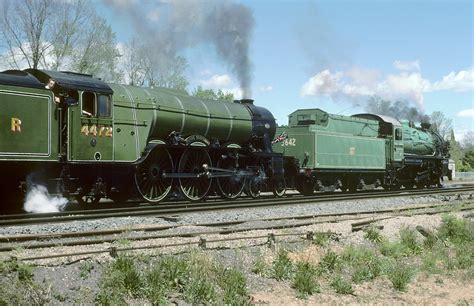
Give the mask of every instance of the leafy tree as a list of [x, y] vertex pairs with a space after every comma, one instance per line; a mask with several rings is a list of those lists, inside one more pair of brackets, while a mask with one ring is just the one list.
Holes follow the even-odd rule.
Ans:
[[474, 168], [474, 148], [472, 147], [466, 151], [464, 156], [462, 160], [463, 164], [463, 169], [466, 171], [472, 171]]
[[203, 89], [203, 87], [199, 85], [198, 87], [194, 89], [192, 95], [201, 99], [208, 100], [222, 100], [228, 102], [233, 102], [234, 100], [234, 95], [231, 93], [227, 92], [227, 93], [220, 89], [216, 91], [212, 89]]

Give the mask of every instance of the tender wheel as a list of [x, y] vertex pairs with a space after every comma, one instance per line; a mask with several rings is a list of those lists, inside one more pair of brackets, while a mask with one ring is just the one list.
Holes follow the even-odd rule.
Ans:
[[275, 181], [272, 189], [274, 196], [278, 197], [282, 197], [285, 195], [286, 189], [286, 183], [284, 177], [283, 179]]
[[247, 184], [246, 193], [253, 198], [257, 198], [260, 197], [261, 191], [261, 179], [257, 176], [258, 177], [254, 177], [247, 181], [248, 182]]
[[135, 175], [135, 182], [137, 190], [143, 199], [151, 203], [156, 203], [166, 198], [171, 191], [173, 179], [165, 178], [162, 176], [167, 173], [172, 173], [174, 168], [171, 156], [168, 150], [164, 148], [157, 147], [150, 152], [146, 159], [139, 164], [136, 168]]
[[238, 174], [237, 170], [238, 170], [235, 166], [235, 159], [228, 157], [226, 158], [221, 158], [218, 160], [217, 167], [220, 168], [230, 170], [235, 172], [232, 176], [222, 177], [217, 177], [217, 186], [220, 194], [224, 197], [228, 199], [234, 199], [241, 195], [242, 191], [244, 190], [245, 184], [245, 177]]
[[206, 167], [211, 165], [211, 159], [207, 151], [203, 148], [188, 148], [183, 154], [180, 159], [179, 164], [178, 172], [184, 174], [193, 174], [199, 177], [187, 178], [179, 178], [179, 186], [181, 191], [185, 197], [192, 201], [197, 201], [203, 199], [209, 191], [211, 186], [211, 179], [206, 174]]

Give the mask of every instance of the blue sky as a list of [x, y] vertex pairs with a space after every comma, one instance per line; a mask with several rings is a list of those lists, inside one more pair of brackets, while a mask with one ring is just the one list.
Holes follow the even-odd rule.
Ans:
[[[297, 109], [317, 107], [335, 113], [350, 114], [363, 111], [362, 107], [354, 106], [373, 94], [389, 99], [403, 99], [428, 113], [440, 110], [452, 119], [457, 136], [474, 129], [473, 22], [474, 10], [472, 1], [316, 1], [249, 0], [240, 2], [252, 9], [255, 20], [255, 26], [250, 46], [250, 57], [253, 63], [253, 97], [259, 105], [270, 108], [280, 124], [286, 123], [288, 114]], [[190, 81], [190, 90], [198, 85], [235, 91], [238, 85], [231, 71], [219, 60], [209, 45], [183, 51], [190, 65], [186, 73]], [[110, 22], [119, 42], [124, 42], [134, 35], [133, 25], [125, 18], [119, 18], [107, 8], [107, 4], [98, 3], [98, 8]]]

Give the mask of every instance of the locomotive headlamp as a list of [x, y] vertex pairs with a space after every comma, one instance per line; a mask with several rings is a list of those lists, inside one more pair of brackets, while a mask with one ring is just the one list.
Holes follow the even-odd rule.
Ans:
[[265, 127], [266, 129], [270, 129], [270, 124], [269, 123], [265, 123]]

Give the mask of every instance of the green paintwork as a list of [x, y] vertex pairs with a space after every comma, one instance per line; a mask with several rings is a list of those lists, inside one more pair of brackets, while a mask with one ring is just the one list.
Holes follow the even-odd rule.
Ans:
[[[58, 123], [55, 113], [54, 103], [52, 103], [52, 95], [50, 91], [40, 89], [1, 85], [0, 88], [0, 101], [2, 109], [0, 113], [0, 160], [44, 160], [46, 161], [57, 160], [58, 156]], [[21, 120], [20, 130], [12, 131], [12, 119], [15, 118]]]
[[230, 103], [219, 101], [209, 101], [197, 99], [179, 91], [161, 88], [154, 89], [112, 84], [110, 85], [114, 92], [113, 98], [114, 128], [113, 132], [114, 150], [114, 161], [131, 161], [139, 159], [147, 144], [153, 141], [164, 141], [171, 132], [179, 132], [183, 138], [193, 135], [202, 135], [209, 140], [217, 139], [222, 143], [230, 142], [235, 143], [241, 143], [251, 139], [252, 121], [250, 113], [246, 106], [236, 103]]
[[405, 153], [409, 154], [422, 155], [434, 155], [436, 150], [435, 142], [431, 133], [427, 131], [421, 130], [417, 128], [410, 127], [408, 121], [402, 121], [403, 132], [404, 142], [404, 149]]
[[317, 169], [366, 169], [381, 170], [385, 169], [387, 161], [386, 154], [386, 140], [378, 137], [378, 121], [330, 114], [318, 109], [308, 109], [306, 110], [298, 110], [289, 115], [289, 128], [279, 128], [277, 135], [285, 129], [289, 137], [282, 142], [276, 143], [273, 147], [275, 151], [283, 153], [288, 156], [293, 156], [302, 162], [305, 158], [305, 152], [310, 156], [306, 167]]

